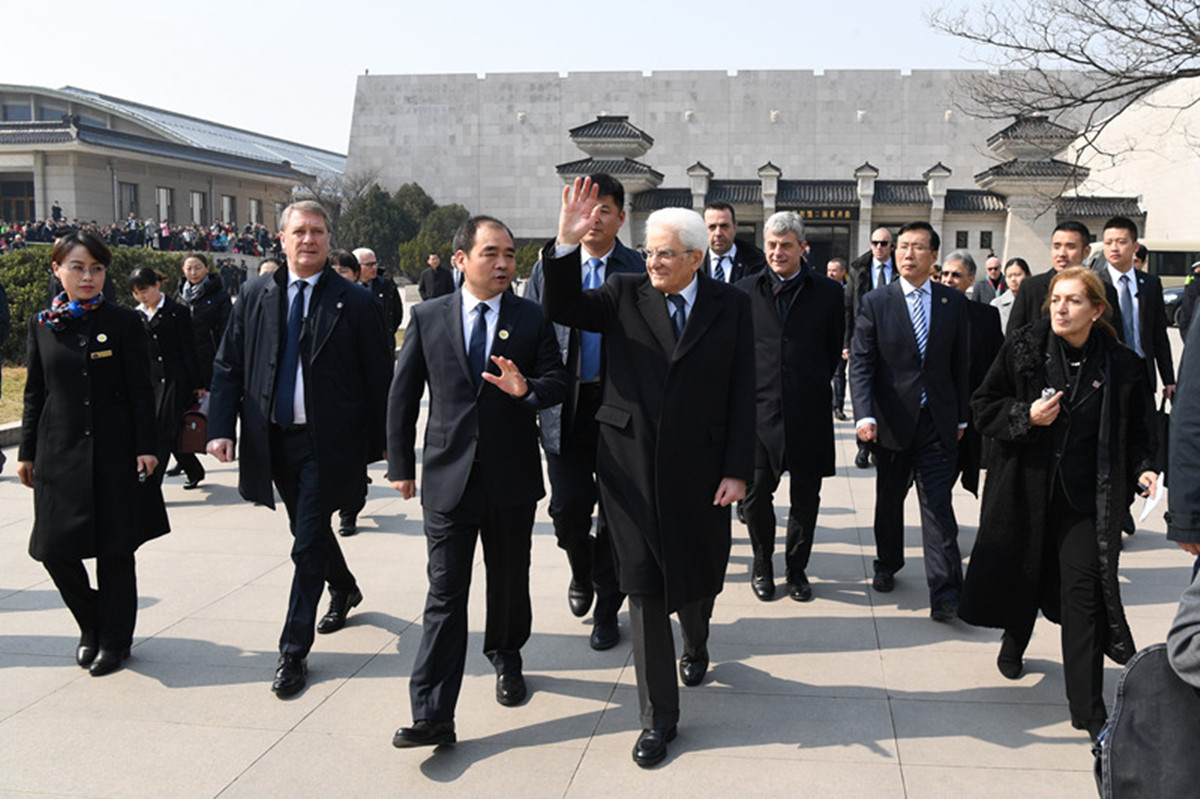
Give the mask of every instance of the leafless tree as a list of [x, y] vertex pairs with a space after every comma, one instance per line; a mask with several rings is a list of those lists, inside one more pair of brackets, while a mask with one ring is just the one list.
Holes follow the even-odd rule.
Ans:
[[303, 182], [298, 191], [298, 195], [319, 201], [329, 211], [332, 221], [336, 222], [342, 210], [366, 191], [370, 186], [376, 182], [380, 173], [379, 169], [350, 173], [322, 172]]
[[[997, 0], [980, 5], [967, 5], [956, 1], [929, 14], [931, 26], [976, 46], [978, 60], [992, 69], [965, 82], [962, 109], [982, 119], [1043, 114], [1080, 129], [1079, 150], [1102, 151], [1096, 139], [1114, 117], [1173, 81], [1200, 76], [1200, 4], [1193, 0]], [[1181, 111], [1200, 102], [1200, 97], [1189, 97], [1170, 106]]]

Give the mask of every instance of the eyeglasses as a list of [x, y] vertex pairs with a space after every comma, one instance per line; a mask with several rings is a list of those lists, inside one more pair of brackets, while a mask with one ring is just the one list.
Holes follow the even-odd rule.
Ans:
[[695, 251], [695, 248], [678, 251], [667, 249], [661, 249], [657, 250], [649, 249], [645, 250], [645, 257], [647, 261], [656, 258], [660, 260], [669, 261], [680, 255]]
[[97, 276], [105, 274], [105, 266], [101, 264], [98, 264], [88, 267], [80, 265], [74, 265], [67, 267], [75, 277], [98, 275]]
[[960, 279], [966, 277], [966, 274], [961, 272], [949, 271], [943, 269], [942, 273], [941, 273], [944, 278], [955, 279], [955, 280]]
[[873, 240], [869, 243], [874, 247], [878, 247], [889, 246], [891, 245], [891, 241], [884, 240], [882, 241], [875, 241]]

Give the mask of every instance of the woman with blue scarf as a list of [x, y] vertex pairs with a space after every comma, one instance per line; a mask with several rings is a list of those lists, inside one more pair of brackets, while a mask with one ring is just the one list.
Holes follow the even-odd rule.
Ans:
[[[72, 231], [56, 241], [52, 251], [52, 270], [64, 288], [48, 308], [30, 318], [24, 410], [18, 459], [20, 482], [34, 490], [35, 517], [29, 552], [44, 565], [81, 630], [75, 661], [96, 677], [118, 670], [130, 654], [137, 608], [134, 553], [141, 543], [170, 531], [159, 487], [147, 478], [158, 466], [154, 399], [146, 334], [137, 313], [105, 300], [102, 290], [112, 254], [102, 240], [90, 231]], [[96, 588], [92, 588], [83, 559], [96, 559]]]

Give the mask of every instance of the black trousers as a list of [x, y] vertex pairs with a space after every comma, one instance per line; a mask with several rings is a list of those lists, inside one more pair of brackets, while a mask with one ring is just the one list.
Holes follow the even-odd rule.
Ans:
[[368, 485], [370, 481], [366, 468], [364, 466], [361, 482], [361, 495], [356, 495], [356, 500], [340, 508], [338, 512], [340, 522], [345, 523], [354, 523], [358, 515], [365, 506], [368, 493]]
[[904, 503], [910, 483], [915, 481], [920, 508], [925, 568], [932, 606], [957, 601], [962, 591], [962, 560], [957, 541], [958, 530], [951, 499], [958, 448], [944, 449], [928, 409], [922, 409], [913, 443], [907, 450], [897, 451], [875, 446], [877, 472], [874, 523], [877, 552], [873, 570], [893, 574], [904, 566]]
[[597, 507], [598, 495], [595, 473], [599, 431], [595, 416], [601, 402], [601, 390], [598, 384], [580, 385], [580, 394], [572, 430], [563, 430], [559, 454], [547, 453], [547, 469], [551, 487], [549, 513], [553, 521], [558, 546], [566, 551], [574, 580], [580, 584], [592, 583], [596, 594], [594, 617], [602, 621], [614, 620], [625, 597], [620, 591], [610, 537], [602, 506], [598, 509], [595, 539], [590, 536], [593, 509]]
[[284, 430], [273, 426], [271, 432], [272, 477], [287, 510], [293, 542], [291, 556], [294, 566], [287, 616], [279, 642], [280, 652], [307, 656], [314, 641], [318, 606], [326, 581], [332, 593], [349, 592], [358, 586], [349, 569], [330, 523], [332, 508], [325, 507], [321, 501], [315, 448], [309, 430], [303, 428]]
[[[786, 580], [793, 583], [807, 568], [813, 545], [814, 534], [820, 503], [821, 476], [808, 477], [792, 474], [790, 478], [789, 495], [790, 507], [787, 525], [785, 546]], [[768, 465], [760, 465], [755, 468], [753, 481], [748, 490], [743, 507], [756, 566], [770, 567], [774, 552], [776, 520], [773, 498], [781, 479], [782, 471], [777, 471]], [[760, 451], [758, 464], [768, 463], [765, 455]]]
[[848, 361], [844, 358], [839, 361], [832, 380], [833, 392], [832, 402], [833, 410], [844, 410], [847, 382], [847, 367]]
[[[203, 479], [206, 475], [206, 471], [195, 453], [185, 453], [178, 451], [177, 443], [172, 441], [171, 451], [179, 467], [183, 469], [187, 479], [191, 482], [195, 482]], [[163, 470], [167, 469], [165, 460], [159, 465]]]
[[[1104, 601], [1094, 514], [1076, 511], [1060, 488], [1056, 488], [1052, 495], [1045, 534], [1041, 573], [1039, 579], [1041, 606], [1056, 593], [1061, 616], [1060, 632], [1066, 693], [1073, 726], [1082, 729], [1108, 718], [1103, 697], [1104, 686], [1103, 675], [1104, 642], [1107, 634], [1107, 609]], [[1036, 619], [1036, 610], [1025, 623], [1005, 630], [1024, 648], [1031, 636]]]
[[80, 629], [82, 638], [99, 645], [102, 649], [121, 652], [131, 647], [137, 612], [137, 591], [134, 554], [97, 557], [97, 587], [93, 589], [82, 561], [78, 559], [46, 559], [43, 564]]
[[429, 587], [424, 611], [422, 636], [410, 680], [410, 699], [414, 720], [453, 720], [465, 668], [468, 638], [468, 601], [476, 538], [482, 541], [487, 583], [484, 652], [498, 673], [522, 669], [521, 649], [530, 637], [532, 618], [529, 579], [532, 528], [536, 503], [498, 509], [488, 503], [478, 468], [473, 470], [459, 505], [449, 514], [426, 509], [424, 527], [427, 540]]
[[[640, 721], [643, 729], [668, 728], [676, 724], [679, 718], [679, 688], [676, 673], [674, 640], [664, 594], [629, 595], [631, 634], [639, 701]], [[677, 612], [680, 624], [684, 654], [696, 655], [706, 650], [710, 620], [714, 604], [713, 597], [683, 605]]]

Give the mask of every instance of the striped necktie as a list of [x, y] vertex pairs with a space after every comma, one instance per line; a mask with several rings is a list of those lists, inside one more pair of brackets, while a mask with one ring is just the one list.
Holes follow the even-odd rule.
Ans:
[[[924, 360], [928, 336], [928, 323], [924, 307], [923, 296], [926, 290], [924, 286], [914, 289], [909, 295], [912, 305], [911, 316], [915, 337], [922, 360]], [[921, 396], [921, 405], [925, 406], [927, 402], [927, 396], [923, 386]]]

